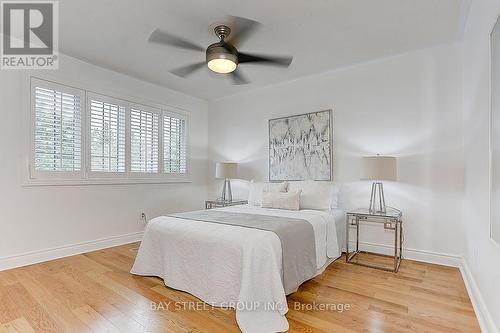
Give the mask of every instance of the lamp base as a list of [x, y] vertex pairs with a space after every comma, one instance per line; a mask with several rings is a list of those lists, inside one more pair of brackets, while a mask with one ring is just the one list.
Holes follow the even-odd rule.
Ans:
[[383, 185], [381, 182], [373, 182], [372, 185], [370, 201], [369, 212], [372, 214], [385, 214], [386, 212], [386, 207], [384, 194]]
[[232, 200], [232, 195], [230, 179], [226, 178], [224, 181], [224, 185], [223, 186], [221, 200], [225, 202], [231, 202]]

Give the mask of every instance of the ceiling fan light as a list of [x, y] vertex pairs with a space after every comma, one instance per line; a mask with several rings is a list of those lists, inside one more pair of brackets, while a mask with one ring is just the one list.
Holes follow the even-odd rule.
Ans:
[[213, 44], [208, 47], [206, 53], [206, 59], [208, 67], [212, 72], [218, 73], [225, 74], [233, 72], [237, 68], [238, 62], [238, 55], [236, 49], [232, 46], [228, 44], [223, 41]]
[[216, 58], [218, 59], [213, 59], [208, 62], [208, 68], [214, 72], [222, 74], [225, 74], [233, 72], [236, 69], [237, 65], [235, 62], [229, 59], [221, 58]]

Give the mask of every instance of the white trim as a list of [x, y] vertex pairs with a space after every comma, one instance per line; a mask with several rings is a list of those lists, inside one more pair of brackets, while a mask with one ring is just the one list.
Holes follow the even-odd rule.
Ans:
[[0, 271], [47, 261], [94, 251], [115, 246], [126, 244], [142, 240], [143, 231], [122, 235], [109, 237], [86, 242], [63, 246], [42, 250], [29, 252], [18, 255], [9, 256], [0, 258]]
[[[430, 251], [413, 249], [408, 249], [403, 246], [403, 259], [406, 259], [447, 266], [456, 267], [460, 267], [462, 261], [462, 257], [457, 255], [448, 254]], [[387, 255], [393, 255], [394, 251], [394, 247], [391, 245], [379, 244], [367, 242], [360, 242], [360, 249], [368, 251], [373, 252], [379, 253]], [[355, 242], [350, 242], [350, 250], [353, 251], [355, 244]]]
[[53, 179], [37, 180], [33, 179], [24, 181], [22, 185], [23, 187], [42, 186], [58, 186], [91, 185], [122, 185], [145, 184], [158, 184], [181, 183], [192, 183], [192, 180], [188, 176], [175, 178], [173, 177], [166, 177], [122, 178], [99, 178], [77, 179]]
[[459, 268], [467, 290], [482, 332], [487, 333], [500, 333], [494, 322], [491, 314], [488, 309], [483, 297], [477, 284], [468, 266], [466, 261], [462, 258]]

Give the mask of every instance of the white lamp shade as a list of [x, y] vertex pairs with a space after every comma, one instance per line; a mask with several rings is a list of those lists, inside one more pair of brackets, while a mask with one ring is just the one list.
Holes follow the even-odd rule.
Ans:
[[397, 165], [395, 157], [385, 156], [371, 156], [367, 157], [363, 157], [364, 167], [364, 179], [369, 180], [378, 180], [397, 181]]
[[237, 176], [237, 163], [222, 162], [218, 162], [217, 164], [216, 162], [216, 178], [223, 179], [227, 179], [236, 178]]

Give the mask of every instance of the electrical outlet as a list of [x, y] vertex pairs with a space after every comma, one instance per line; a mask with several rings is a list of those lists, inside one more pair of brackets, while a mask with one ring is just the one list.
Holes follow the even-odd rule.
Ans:
[[145, 213], [143, 212], [141, 212], [140, 219], [143, 224], [147, 224], [147, 217]]

